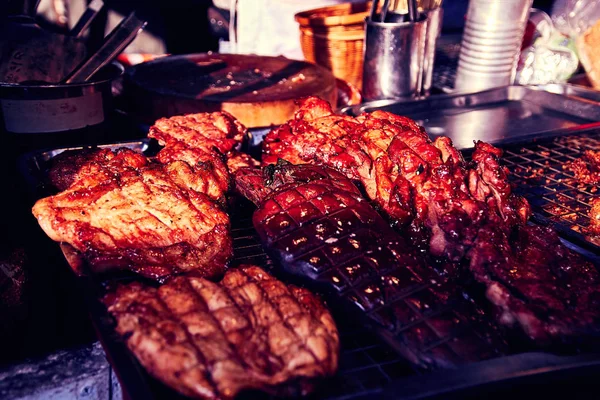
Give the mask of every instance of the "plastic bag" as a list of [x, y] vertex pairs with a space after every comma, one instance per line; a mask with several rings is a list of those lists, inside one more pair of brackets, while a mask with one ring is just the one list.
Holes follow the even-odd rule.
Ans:
[[579, 62], [571, 39], [556, 29], [552, 20], [547, 14], [542, 11], [533, 9], [528, 20], [525, 36], [518, 66], [516, 80], [519, 84], [528, 85], [543, 84], [566, 81], [577, 70]]
[[556, 26], [559, 30], [573, 39], [577, 53], [591, 83], [596, 89], [600, 89], [600, 1], [580, 0], [558, 0], [554, 6], [552, 12], [552, 18]]

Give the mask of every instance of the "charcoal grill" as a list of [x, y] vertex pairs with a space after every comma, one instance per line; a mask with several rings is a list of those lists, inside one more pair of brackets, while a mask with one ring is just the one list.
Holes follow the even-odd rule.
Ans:
[[[418, 399], [434, 396], [479, 396], [492, 394], [500, 386], [506, 388], [519, 384], [526, 385], [552, 377], [553, 381], [581, 379], [600, 373], [600, 354], [588, 354], [564, 356], [535, 352], [526, 352], [470, 364], [452, 371], [429, 372], [415, 368], [372, 332], [360, 324], [360, 320], [331, 304], [332, 312], [340, 331], [341, 349], [339, 373], [332, 379], [325, 382], [312, 397], [322, 399], [355, 399], [379, 397]], [[131, 399], [177, 399], [182, 397], [147, 374], [114, 330], [114, 322], [100, 301], [106, 282], [81, 277], [79, 291], [88, 304], [92, 321], [109, 359], [122, 385], [123, 393]], [[569, 130], [569, 136], [505, 146], [507, 164], [511, 170], [526, 168], [526, 164], [540, 165], [553, 172], [564, 174], [560, 166], [565, 157], [571, 159], [578, 157], [583, 148], [600, 149], [600, 129], [581, 131]], [[253, 263], [277, 273], [258, 240], [251, 223], [252, 207], [240, 206], [232, 217], [234, 244], [234, 264]], [[564, 193], [589, 206], [590, 191], [582, 190], [587, 199], [576, 196], [582, 189], [569, 182], [565, 183], [559, 175], [543, 185], [537, 186], [517, 170], [514, 179], [519, 191], [529, 197], [536, 214], [536, 221], [548, 221], [550, 217], [544, 214], [544, 205], [535, 201]], [[65, 149], [55, 149], [30, 154], [21, 159], [21, 168], [36, 197], [48, 195], [45, 177], [48, 160]], [[589, 246], [597, 246], [560, 219], [554, 218], [560, 233]], [[102, 146], [115, 148], [125, 146], [151, 154], [147, 140]], [[582, 218], [586, 217], [587, 208], [579, 211], [571, 210]], [[252, 392], [248, 398], [256, 398], [257, 394]], [[536, 393], [541, 396], [543, 389], [538, 388]], [[585, 221], [581, 221], [580, 229], [585, 226]], [[547, 387], [547, 392], [552, 393], [553, 388]], [[561, 217], [569, 213], [552, 216]], [[544, 200], [549, 204], [553, 200]]]

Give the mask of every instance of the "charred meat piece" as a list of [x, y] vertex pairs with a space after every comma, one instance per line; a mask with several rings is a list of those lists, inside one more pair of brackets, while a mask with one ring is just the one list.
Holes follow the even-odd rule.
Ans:
[[[411, 239], [412, 243], [426, 248], [430, 253], [463, 264], [471, 275], [486, 288], [488, 297], [497, 308], [500, 324], [521, 328], [525, 334], [539, 343], [567, 340], [582, 333], [596, 334], [597, 316], [589, 304], [595, 304], [597, 281], [593, 268], [563, 246], [553, 231], [530, 228], [525, 225], [531, 213], [528, 201], [512, 193], [507, 170], [500, 162], [501, 150], [483, 142], [476, 142], [471, 161], [466, 162], [448, 138], [440, 137], [431, 142], [424, 130], [409, 119], [380, 111], [353, 118], [335, 115], [324, 101], [309, 97], [300, 103], [300, 109], [293, 120], [269, 133], [265, 140], [264, 161], [271, 164], [279, 157], [294, 162], [327, 165], [362, 183], [368, 195]], [[591, 180], [600, 164], [598, 154], [588, 151], [584, 159], [566, 167]], [[567, 288], [577, 274], [582, 274], [584, 283], [581, 289], [586, 303], [572, 299]]]
[[197, 277], [178, 277], [156, 289], [137, 283], [121, 286], [105, 297], [104, 301], [117, 323], [116, 331], [124, 337], [129, 348], [150, 374], [184, 395], [206, 399], [230, 399], [246, 389], [259, 389], [278, 394], [307, 394], [318, 378], [331, 376], [337, 371], [339, 347], [338, 332], [332, 317], [319, 299], [307, 290], [277, 280], [258, 267], [245, 265], [227, 272], [221, 282], [215, 283]]
[[232, 116], [225, 112], [215, 112], [213, 113], [206, 113], [190, 114], [158, 119], [150, 129], [148, 136], [158, 140], [161, 145], [169, 145], [170, 143], [181, 142], [185, 143], [188, 147], [210, 151], [214, 148], [224, 155], [239, 145], [247, 134], [246, 128]]
[[112, 157], [112, 153], [110, 150], [88, 149], [74, 150], [66, 151], [52, 158], [50, 162], [50, 167], [48, 173], [48, 179], [53, 186], [60, 191], [65, 190], [72, 185], [74, 181], [78, 179], [78, 172], [84, 165], [94, 163], [102, 163], [108, 157]]
[[239, 168], [255, 166], [259, 163], [249, 156], [238, 151], [239, 146], [248, 135], [247, 129], [232, 116], [225, 112], [214, 112], [183, 115], [159, 119], [150, 129], [148, 136], [157, 140], [164, 148], [156, 155], [159, 162], [166, 164], [176, 161], [185, 161], [191, 168], [191, 173], [196, 172], [201, 177], [197, 184], [200, 190], [216, 200], [222, 200], [225, 194], [230, 188], [230, 174]]
[[489, 227], [481, 232], [476, 246], [472, 251], [471, 270], [477, 279], [486, 285], [488, 298], [499, 310], [499, 322], [507, 326], [520, 326], [525, 333], [539, 344], [544, 344], [553, 342], [578, 340], [583, 337], [597, 336], [600, 332], [600, 275], [594, 265], [584, 260], [578, 255], [568, 250], [560, 241], [556, 233], [549, 228], [533, 226], [521, 226], [518, 230], [511, 246], [506, 236], [500, 231]]
[[253, 223], [268, 253], [288, 272], [304, 278], [310, 283], [329, 292], [336, 299], [352, 305], [387, 339], [412, 362], [423, 367], [448, 367], [465, 362], [489, 358], [502, 353], [504, 344], [476, 306], [463, 297], [459, 286], [437, 269], [433, 268], [393, 230], [362, 196], [352, 181], [333, 169], [309, 165], [278, 164], [259, 169], [240, 170], [236, 175], [236, 188], [259, 207], [253, 215]]
[[600, 151], [586, 150], [583, 155], [584, 156], [575, 160], [564, 164], [563, 168], [574, 173], [576, 179], [581, 182], [587, 184], [595, 184], [600, 183]]
[[473, 163], [467, 163], [448, 138], [442, 137], [431, 142], [425, 130], [408, 118], [381, 111], [364, 114], [356, 118], [334, 114], [330, 106], [322, 100], [312, 97], [301, 101], [294, 119], [270, 132], [266, 137], [263, 149], [263, 164], [273, 164], [280, 158], [296, 164], [307, 163], [329, 166], [343, 173], [349, 178], [361, 182], [367, 194], [387, 215], [393, 223], [405, 229], [415, 244], [425, 243], [433, 254], [456, 260], [462, 259], [473, 244], [480, 226], [485, 225], [489, 218], [500, 219], [508, 231], [516, 224], [522, 224], [530, 216], [527, 202], [511, 193], [505, 171], [497, 164], [501, 151], [484, 143], [477, 143]]
[[[163, 165], [149, 161], [145, 156], [128, 149], [120, 149], [114, 152], [100, 149], [102, 156], [82, 166], [78, 171], [75, 179], [68, 189], [56, 195], [39, 200], [33, 207], [33, 212], [41, 227], [52, 240], [63, 243], [63, 248], [72, 255], [78, 253], [86, 259], [93, 272], [99, 272], [111, 268], [129, 268], [143, 275], [162, 280], [170, 275], [193, 270], [201, 272], [205, 276], [218, 276], [224, 271], [222, 267], [232, 253], [228, 215], [205, 194], [197, 191], [197, 177], [193, 176], [191, 182], [181, 171], [188, 164], [181, 162]], [[76, 263], [70, 262], [76, 270], [82, 267]]]

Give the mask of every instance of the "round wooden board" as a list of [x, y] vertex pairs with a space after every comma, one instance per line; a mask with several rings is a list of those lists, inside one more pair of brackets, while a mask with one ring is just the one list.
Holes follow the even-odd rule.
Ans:
[[247, 55], [213, 54], [191, 54], [179, 56], [169, 56], [135, 66], [128, 70], [124, 84], [124, 94], [133, 112], [148, 120], [154, 120], [163, 117], [197, 112], [228, 111], [249, 128], [279, 125], [290, 119], [296, 109], [295, 100], [302, 97], [313, 95], [321, 97], [335, 105], [337, 99], [335, 78], [332, 73], [324, 68], [307, 62], [291, 60], [280, 57], [270, 57]]

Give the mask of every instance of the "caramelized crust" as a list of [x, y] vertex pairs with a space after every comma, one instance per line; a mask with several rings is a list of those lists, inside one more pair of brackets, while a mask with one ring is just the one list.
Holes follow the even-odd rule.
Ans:
[[280, 282], [258, 267], [246, 265], [228, 271], [219, 283], [193, 277], [178, 277], [157, 289], [135, 283], [120, 287], [104, 299], [109, 311], [117, 321], [116, 331], [125, 338], [127, 345], [150, 374], [187, 396], [208, 399], [230, 399], [246, 389], [261, 389], [280, 394], [305, 394], [310, 390], [314, 379], [333, 375], [337, 369], [339, 346], [338, 332], [333, 319], [320, 300], [307, 290]]
[[216, 276], [223, 272], [222, 266], [231, 254], [231, 242], [228, 216], [204, 193], [197, 191], [198, 185], [193, 174], [188, 181], [183, 171], [187, 164], [179, 165], [175, 163], [164, 165], [152, 163], [143, 155], [127, 149], [120, 149], [115, 152], [100, 149], [103, 158], [82, 166], [77, 173], [77, 178], [68, 189], [54, 196], [39, 200], [33, 207], [33, 213], [42, 228], [51, 239], [69, 244], [87, 259], [93, 271], [101, 271], [107, 268], [130, 268], [142, 274], [157, 278], [186, 271], [199, 270], [206, 276]]

